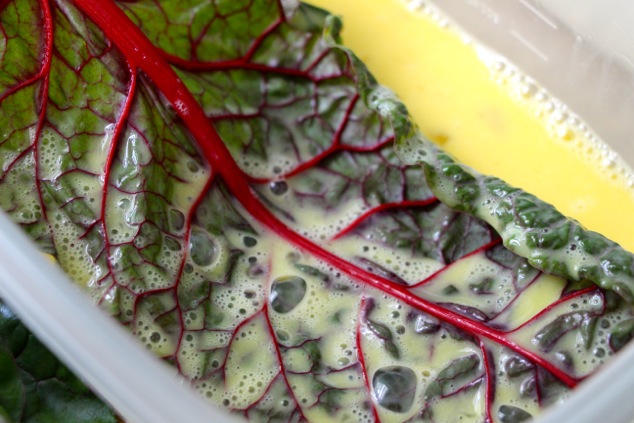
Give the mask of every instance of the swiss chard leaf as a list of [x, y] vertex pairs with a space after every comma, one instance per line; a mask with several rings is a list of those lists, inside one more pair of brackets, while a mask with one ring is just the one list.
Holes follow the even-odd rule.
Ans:
[[9, 423], [14, 422], [75, 422], [114, 423], [119, 421], [109, 408], [96, 397], [56, 358], [30, 333], [18, 319], [4, 304], [0, 302], [0, 421]]
[[[289, 1], [214, 1], [9, 0], [1, 2], [0, 111], [1, 136], [0, 205], [103, 307], [129, 327], [146, 347], [172, 363], [209, 400], [254, 420], [437, 420], [448, 414], [466, 421], [523, 421], [564, 396], [632, 337], [632, 256], [601, 236], [587, 231], [528, 194], [460, 165], [419, 134], [401, 102], [377, 84], [361, 62], [338, 43], [339, 21], [321, 10]], [[10, 369], [0, 389], [13, 389]]]

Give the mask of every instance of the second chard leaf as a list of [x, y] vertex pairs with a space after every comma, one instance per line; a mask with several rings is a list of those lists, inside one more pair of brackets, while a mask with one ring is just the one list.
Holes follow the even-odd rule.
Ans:
[[528, 194], [458, 164], [418, 133], [401, 102], [377, 83], [353, 54], [338, 44], [339, 21], [323, 11], [291, 1], [229, 0], [212, 2], [76, 0], [12, 0], [1, 2], [0, 117], [2, 126], [0, 204], [99, 304], [131, 329], [145, 346], [170, 362], [209, 400], [254, 421], [444, 421], [523, 421], [564, 398], [631, 337], [632, 256], [599, 235], [587, 231]]

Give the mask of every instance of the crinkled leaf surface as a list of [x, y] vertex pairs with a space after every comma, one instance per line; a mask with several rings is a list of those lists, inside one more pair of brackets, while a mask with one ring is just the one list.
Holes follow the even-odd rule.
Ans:
[[17, 318], [4, 304], [0, 302], [0, 421], [8, 423], [19, 422], [37, 423], [42, 422], [114, 423], [120, 420], [97, 398], [25, 328]]
[[0, 2], [0, 122], [1, 133], [0, 204], [103, 307], [131, 329], [145, 346], [172, 363], [209, 400], [256, 421], [439, 421], [443, 420], [521, 422], [565, 397], [632, 336], [632, 256], [596, 234], [589, 233], [529, 195], [457, 164], [416, 132], [403, 105], [377, 83], [353, 54], [337, 45], [339, 22], [318, 9], [274, 0], [216, 1], [7, 0]]

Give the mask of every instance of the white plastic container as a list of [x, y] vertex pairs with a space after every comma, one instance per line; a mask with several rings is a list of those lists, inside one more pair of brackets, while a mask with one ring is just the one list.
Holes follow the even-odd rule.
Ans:
[[432, 0], [434, 4], [471, 35], [503, 56], [516, 65], [582, 118], [602, 140], [626, 160], [630, 167], [634, 167], [634, 147], [632, 143], [634, 127], [634, 33], [631, 23], [634, 18], [634, 2], [626, 0]]
[[[516, 65], [582, 118], [600, 138], [622, 157], [630, 168], [634, 168], [634, 28], [631, 23], [634, 18], [634, 2], [628, 0], [436, 0], [434, 4], [471, 35], [503, 56]], [[565, 404], [549, 409], [537, 423], [631, 423], [634, 419], [634, 401], [630, 398], [634, 388], [634, 344], [630, 344], [596, 374], [580, 385]]]
[[[634, 128], [634, 31], [628, 24], [634, 16], [634, 4], [627, 0], [604, 2], [597, 0], [550, 0], [541, 2], [526, 0], [438, 0], [436, 4], [463, 28], [517, 65], [578, 114], [632, 166], [634, 162], [634, 144], [630, 143]], [[130, 423], [148, 423], [231, 422], [238, 420], [204, 402], [178, 378], [175, 371], [150, 354], [122, 328], [93, 305], [77, 290], [63, 273], [40, 255], [32, 244], [4, 214], [0, 213], [0, 294], [44, 343], [85, 380]], [[632, 344], [594, 376], [580, 386], [565, 405], [551, 409], [538, 423], [592, 423], [603, 421], [630, 423], [634, 418], [634, 402], [630, 398], [634, 388], [634, 344]]]
[[0, 295], [38, 337], [43, 342], [63, 361], [81, 377], [129, 423], [173, 423], [228, 422], [239, 421], [225, 412], [215, 408], [203, 400], [179, 378], [175, 369], [162, 362], [148, 351], [121, 326], [89, 301], [59, 268], [46, 259], [26, 236], [4, 213], [0, 213]]

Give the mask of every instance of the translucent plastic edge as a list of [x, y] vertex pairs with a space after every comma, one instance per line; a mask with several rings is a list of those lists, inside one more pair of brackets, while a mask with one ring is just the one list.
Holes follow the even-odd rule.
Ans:
[[[625, 69], [608, 56], [596, 49], [572, 29], [562, 26], [557, 20], [535, 6], [533, 0], [517, 0], [502, 2], [495, 0], [439, 0], [430, 2], [460, 27], [534, 78], [575, 112], [579, 112], [584, 120], [613, 148], [624, 158], [631, 169], [634, 165], [634, 146], [631, 142], [631, 135], [634, 131], [634, 122], [631, 118], [631, 112], [634, 108], [634, 95], [630, 95], [629, 88], [634, 85], [634, 74]], [[634, 387], [634, 341], [597, 372], [577, 387], [563, 403], [549, 408], [535, 423], [591, 423], [608, 421], [612, 423], [632, 423], [634, 419], [634, 402], [631, 397]]]
[[[630, 168], [634, 168], [634, 145], [631, 141], [634, 130], [634, 121], [631, 117], [631, 112], [634, 108], [634, 67], [628, 65], [624, 58], [593, 43], [590, 37], [567, 26], [556, 16], [532, 0], [409, 0], [413, 3], [428, 3], [432, 4], [473, 37], [504, 57], [545, 88], [552, 96], [568, 106], [605, 142], [626, 161]], [[597, 14], [605, 14], [597, 9]]]
[[206, 402], [170, 367], [142, 347], [141, 343], [109, 316], [89, 301], [86, 295], [56, 266], [48, 261], [22, 231], [3, 211], [0, 215], [0, 296], [38, 338], [58, 357], [121, 415], [127, 423], [154, 423], [239, 422], [237, 418]]
[[621, 423], [632, 423], [634, 419], [634, 402], [631, 395], [634, 390], [634, 344], [630, 343], [626, 348], [618, 353], [616, 357], [605, 365], [596, 373], [574, 390], [569, 398], [562, 404], [550, 408], [534, 423], [593, 423], [600, 422]]

